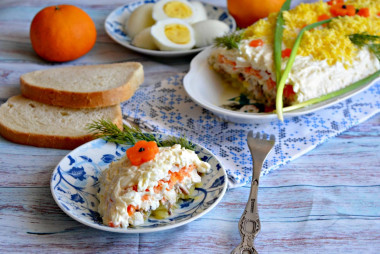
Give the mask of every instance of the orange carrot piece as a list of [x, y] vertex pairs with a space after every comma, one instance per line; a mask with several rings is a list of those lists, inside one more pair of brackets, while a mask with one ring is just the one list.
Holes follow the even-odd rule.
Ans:
[[162, 185], [164, 181], [162, 180], [161, 179], [158, 183], [158, 185], [154, 187], [154, 192], [157, 193], [161, 192], [162, 188], [163, 188]]
[[150, 199], [150, 195], [146, 194], [142, 196], [141, 200], [144, 201], [149, 200]]
[[357, 14], [360, 16], [364, 17], [368, 17], [370, 16], [370, 12], [369, 8], [363, 8], [359, 9], [359, 10]]
[[285, 85], [283, 93], [284, 95], [284, 97], [288, 98], [294, 96], [295, 94], [294, 89], [293, 91], [293, 86], [288, 84], [286, 85]]
[[157, 144], [153, 141], [148, 142], [144, 140], [142, 140], [137, 142], [134, 146], [127, 149], [126, 153], [128, 158], [134, 166], [138, 166], [144, 163], [154, 159], [156, 155], [159, 151]]
[[269, 78], [266, 83], [267, 83], [268, 90], [271, 90], [275, 88], [276, 86], [276, 82], [275, 82], [270, 78]]
[[224, 63], [224, 56], [223, 55], [219, 55], [218, 58], [218, 62], [223, 63]]
[[329, 5], [333, 5], [342, 4], [345, 2], [342, 0], [331, 0], [326, 3]]
[[337, 4], [336, 5], [332, 5], [330, 9], [330, 12], [334, 17], [339, 16], [353, 16], [356, 14], [356, 10], [354, 6], [353, 5]]
[[118, 227], [118, 225], [116, 225], [111, 221], [109, 221], [108, 225], [111, 227]]
[[258, 47], [263, 45], [264, 44], [263, 40], [259, 39], [254, 39], [256, 40], [252, 40], [249, 44], [249, 46], [254, 47]]
[[257, 78], [262, 79], [262, 77], [259, 70], [256, 70], [251, 67], [245, 67], [244, 70], [245, 73], [256, 76]]
[[288, 48], [287, 48], [283, 50], [282, 51], [282, 58], [289, 57], [291, 53], [292, 49]]
[[[317, 18], [318, 23], [320, 21], [326, 20], [330, 18], [330, 16], [326, 14], [323, 14], [321, 15]], [[327, 25], [327, 23], [323, 24], [322, 26], [326, 27]]]
[[326, 20], [330, 18], [330, 16], [326, 14], [323, 14], [319, 16], [317, 20], [320, 21]]
[[170, 190], [172, 188], [173, 188], [176, 183], [183, 181], [183, 180], [185, 177], [190, 175], [191, 171], [195, 169], [195, 165], [189, 165], [191, 166], [181, 168], [178, 172], [173, 172], [169, 171], [169, 172], [171, 175], [169, 182], [168, 182]]
[[132, 206], [134, 205], [129, 205], [127, 208], [128, 215], [131, 216], [134, 214], [137, 208], [138, 207]]
[[228, 59], [224, 56], [223, 55], [219, 55], [218, 57], [218, 61], [221, 63], [225, 63], [233, 66], [236, 66], [236, 62], [233, 61]]
[[347, 9], [346, 15], [349, 16], [354, 16], [356, 14], [356, 10], [354, 6], [352, 5], [346, 5], [346, 11]]

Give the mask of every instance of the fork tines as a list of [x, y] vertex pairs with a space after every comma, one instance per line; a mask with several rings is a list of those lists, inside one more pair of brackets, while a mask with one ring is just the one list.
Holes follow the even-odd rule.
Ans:
[[257, 139], [261, 139], [268, 140], [268, 139], [274, 141], [275, 139], [275, 135], [273, 134], [272, 133], [269, 137], [269, 135], [265, 133], [258, 132], [254, 135], [253, 136], [253, 132], [251, 129], [248, 134], [248, 138], [249, 137]]

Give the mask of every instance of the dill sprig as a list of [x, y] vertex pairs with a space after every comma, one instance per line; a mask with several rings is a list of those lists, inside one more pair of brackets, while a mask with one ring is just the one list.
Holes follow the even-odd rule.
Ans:
[[162, 146], [171, 146], [175, 144], [180, 144], [182, 148], [183, 147], [190, 150], [194, 150], [194, 145], [189, 141], [184, 137], [186, 136], [180, 137], [169, 136], [168, 138], [162, 141], [161, 142]]
[[108, 120], [100, 119], [102, 120], [97, 120], [87, 126], [88, 130], [97, 138], [101, 138], [109, 142], [114, 142], [119, 144], [132, 145], [136, 143], [140, 140], [151, 141], [155, 141], [159, 147], [170, 146], [175, 144], [179, 144], [183, 147], [190, 150], [195, 150], [194, 144], [193, 144], [184, 137], [178, 137], [170, 136], [163, 140], [159, 140], [154, 134], [142, 132], [141, 128], [135, 127], [131, 127], [123, 124], [123, 130], [120, 130], [117, 125]]
[[353, 34], [349, 35], [349, 40], [350, 38], [351, 42], [360, 47], [367, 46], [375, 55], [379, 60], [380, 62], [380, 36], [361, 33], [363, 34]]
[[232, 33], [231, 33], [214, 39], [214, 45], [218, 47], [225, 47], [230, 50], [231, 49], [238, 49], [239, 42], [242, 40], [243, 36], [241, 32], [237, 31]]

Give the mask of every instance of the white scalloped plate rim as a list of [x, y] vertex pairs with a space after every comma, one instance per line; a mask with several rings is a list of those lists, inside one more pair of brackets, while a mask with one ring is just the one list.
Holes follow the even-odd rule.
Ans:
[[[198, 194], [203, 191], [207, 192], [204, 199], [200, 202], [196, 203], [195, 208], [198, 207], [191, 215], [181, 214], [182, 207], [174, 210], [174, 215], [170, 216], [164, 220], [159, 220], [153, 219], [151, 224], [156, 225], [151, 227], [145, 224], [132, 228], [113, 228], [94, 221], [89, 219], [88, 215], [84, 214], [87, 210], [85, 209], [81, 210], [80, 205], [76, 208], [80, 215], [71, 211], [76, 207], [68, 207], [68, 204], [62, 201], [62, 195], [59, 194], [57, 187], [64, 187], [67, 183], [63, 185], [58, 185], [57, 180], [59, 167], [64, 166], [81, 156], [87, 156], [88, 154], [96, 151], [97, 156], [106, 155], [112, 152], [124, 151], [127, 146], [116, 145], [115, 143], [105, 141], [101, 139], [96, 139], [80, 146], [69, 153], [60, 161], [54, 170], [51, 177], [50, 186], [51, 192], [54, 199], [63, 212], [73, 219], [87, 226], [97, 229], [105, 231], [121, 233], [150, 233], [175, 228], [184, 225], [201, 217], [212, 210], [221, 200], [226, 193], [228, 180], [226, 172], [219, 160], [207, 149], [202, 146], [195, 144], [197, 152], [210, 157], [207, 158], [210, 163], [212, 171], [204, 176], [202, 176], [202, 184], [206, 176], [208, 185], [215, 180], [214, 184], [200, 188], [197, 188], [194, 195]], [[96, 170], [104, 171], [108, 164], [100, 165], [103, 163], [99, 163], [91, 168], [87, 168], [83, 171]], [[208, 194], [212, 195], [215, 192], [204, 209], [201, 209], [205, 202]], [[94, 188], [93, 186], [87, 187], [88, 183], [86, 181], [85, 190], [90, 190]], [[69, 183], [74, 185], [80, 183], [81, 181], [76, 180]], [[185, 219], [176, 221], [175, 216], [180, 218], [186, 215]], [[212, 189], [213, 186], [219, 180], [217, 188]], [[154, 134], [164, 138], [166, 134]], [[79, 193], [68, 193], [73, 197]], [[169, 223], [164, 223], [171, 220], [171, 216], [175, 218]], [[186, 210], [193, 209], [190, 205]], [[96, 193], [89, 193], [89, 195], [96, 195]], [[95, 158], [88, 157], [94, 161]], [[102, 145], [101, 149], [97, 146]], [[89, 175], [90, 178], [95, 175]], [[87, 203], [87, 209], [90, 209], [88, 205]], [[78, 153], [85, 153], [81, 155]], [[195, 195], [194, 201], [197, 197]]]
[[[115, 9], [107, 16], [104, 24], [105, 30], [109, 37], [121, 45], [131, 50], [147, 55], [158, 57], [177, 57], [189, 55], [198, 53], [207, 47], [189, 49], [191, 50], [177, 51], [165, 51], [153, 50], [145, 49], [134, 46], [131, 42], [131, 38], [123, 32], [122, 24], [124, 24], [133, 10], [139, 6], [146, 3], [153, 3], [158, 2], [155, 0], [140, 0], [119, 7]], [[226, 15], [226, 19], [221, 21], [224, 22], [230, 27], [230, 32], [235, 31], [236, 27], [236, 23], [233, 17], [225, 10], [223, 8], [206, 3], [201, 3], [207, 8], [213, 8], [218, 11], [223, 12], [223, 15]], [[218, 18], [211, 15], [208, 19], [213, 19]], [[114, 31], [121, 31], [119, 33]]]
[[[186, 74], [183, 81], [185, 91], [192, 100], [199, 105], [209, 110], [221, 118], [228, 121], [239, 123], [246, 123], [265, 122], [272, 121], [277, 119], [277, 115], [272, 113], [247, 113], [230, 110], [223, 108], [215, 103], [210, 102], [209, 98], [212, 96], [216, 97], [220, 94], [222, 79], [208, 64], [207, 59], [212, 50], [212, 46], [205, 49], [194, 57], [191, 62], [189, 71]], [[380, 80], [380, 78], [378, 78], [365, 85], [352, 91], [328, 100], [289, 112], [284, 112], [284, 118], [288, 118], [298, 116], [309, 114], [333, 105], [349, 98], [365, 90], [375, 83]]]

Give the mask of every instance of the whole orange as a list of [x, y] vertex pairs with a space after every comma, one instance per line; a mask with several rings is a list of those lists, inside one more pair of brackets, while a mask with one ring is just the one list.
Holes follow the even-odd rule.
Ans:
[[238, 27], [244, 28], [252, 24], [258, 20], [262, 18], [267, 17], [270, 13], [274, 12], [278, 12], [281, 8], [285, 0], [227, 0], [227, 7], [229, 12], [234, 18], [236, 22]]
[[59, 5], [55, 6], [50, 6], [43, 9], [33, 18], [30, 28], [30, 37], [33, 49], [43, 59], [54, 62], [64, 62], [76, 59], [84, 55], [90, 51], [94, 45], [96, 40], [96, 28], [94, 22], [88, 14], [78, 7], [71, 5]]

